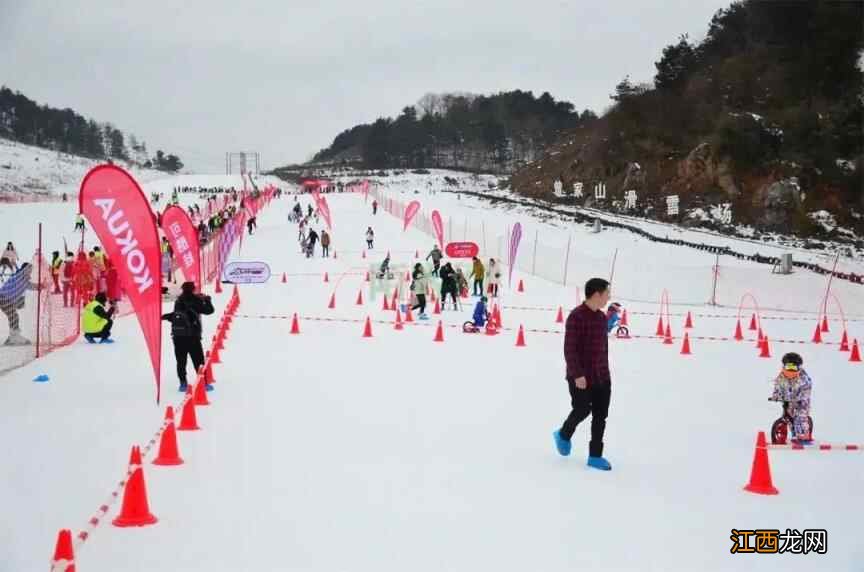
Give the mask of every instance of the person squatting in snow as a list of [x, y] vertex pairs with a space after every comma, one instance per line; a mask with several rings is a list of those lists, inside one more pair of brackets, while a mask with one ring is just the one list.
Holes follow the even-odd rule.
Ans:
[[803, 368], [803, 360], [799, 354], [791, 352], [784, 355], [782, 359], [782, 368], [774, 380], [773, 385], [773, 392], [769, 400], [783, 402], [784, 410], [792, 420], [793, 442], [808, 444], [812, 442], [810, 422], [810, 406], [812, 387], [812, 379]]
[[105, 292], [98, 292], [94, 297], [94, 299], [87, 304], [82, 311], [82, 329], [85, 340], [89, 343], [95, 343], [97, 338], [103, 343], [113, 343], [110, 337], [113, 324], [113, 316], [116, 312], [116, 304], [112, 302], [107, 310], [105, 306], [108, 300]]
[[488, 298], [484, 295], [482, 295], [475, 306], [473, 314], [473, 322], [475, 327], [480, 328], [484, 327], [489, 318], [487, 307]]

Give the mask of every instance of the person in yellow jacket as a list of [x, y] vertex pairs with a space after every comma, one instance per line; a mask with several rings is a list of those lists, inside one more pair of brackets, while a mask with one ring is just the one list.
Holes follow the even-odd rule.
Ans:
[[485, 272], [485, 268], [481, 260], [476, 255], [473, 259], [472, 273], [469, 278], [474, 277], [473, 288], [473, 296], [483, 296], [483, 287]]
[[113, 324], [113, 316], [116, 310], [116, 306], [112, 304], [110, 308], [106, 310], [107, 297], [104, 292], [99, 292], [84, 308], [82, 316], [82, 328], [86, 341], [93, 344], [98, 337], [101, 343], [114, 343], [110, 337]]

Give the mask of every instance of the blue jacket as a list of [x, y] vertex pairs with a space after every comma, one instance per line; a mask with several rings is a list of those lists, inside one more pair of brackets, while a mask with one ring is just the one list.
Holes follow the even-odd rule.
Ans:
[[478, 327], [482, 327], [485, 325], [486, 317], [486, 305], [482, 301], [478, 301], [476, 306], [474, 310], [473, 317], [474, 325]]
[[607, 319], [607, 333], [610, 333], [617, 325], [619, 323], [621, 318], [619, 313], [615, 313], [610, 315]]

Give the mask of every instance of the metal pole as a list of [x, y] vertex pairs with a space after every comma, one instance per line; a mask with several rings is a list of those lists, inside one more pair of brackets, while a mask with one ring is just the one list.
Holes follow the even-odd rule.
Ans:
[[564, 276], [564, 286], [567, 287], [567, 282], [569, 263], [570, 249], [571, 247], [572, 235], [568, 235], [568, 239], [567, 248], [565, 259]]
[[719, 252], [716, 257], [714, 269], [713, 284], [712, 295], [710, 305], [717, 306], [716, 296], [719, 274]]
[[839, 251], [838, 251], [834, 262], [831, 274], [830, 274], [823, 303], [823, 316], [827, 317], [827, 302], [830, 291], [831, 286], [836, 269], [839, 261], [840, 255]]
[[615, 268], [617, 260], [617, 256], [618, 250], [616, 247], [613, 257], [612, 265], [610, 275], [610, 283], [612, 282], [614, 278]]
[[535, 236], [533, 256], [532, 267], [532, 272], [531, 274], [536, 276], [536, 267], [537, 251], [539, 236], [539, 229], [535, 229]]
[[38, 279], [37, 292], [36, 343], [36, 349], [35, 356], [38, 360], [40, 356], [41, 330], [41, 304], [42, 282], [42, 224], [38, 223], [38, 228], [37, 271], [37, 281]]
[[485, 220], [482, 220], [481, 223], [482, 230], [483, 246], [484, 253], [488, 253], [486, 237], [485, 222]]

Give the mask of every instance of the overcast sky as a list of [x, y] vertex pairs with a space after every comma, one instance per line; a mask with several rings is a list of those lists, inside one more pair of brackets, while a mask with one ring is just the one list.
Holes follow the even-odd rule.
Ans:
[[428, 92], [464, 91], [484, 94], [517, 89], [550, 92], [553, 96], [602, 113], [617, 82], [629, 73], [633, 81], [650, 81], [663, 47], [683, 33], [701, 41], [713, 13], [731, 2], [718, 0], [520, 0], [481, 0], [251, 1], [225, 3], [199, 0], [78, 0], [63, 2], [36, 0], [0, 0], [0, 82], [43, 104], [69, 108], [145, 139], [151, 154], [158, 148], [179, 154], [189, 167], [200, 172], [223, 172], [226, 150], [260, 151], [264, 168], [306, 160], [342, 130], [384, 115], [393, 116]]

